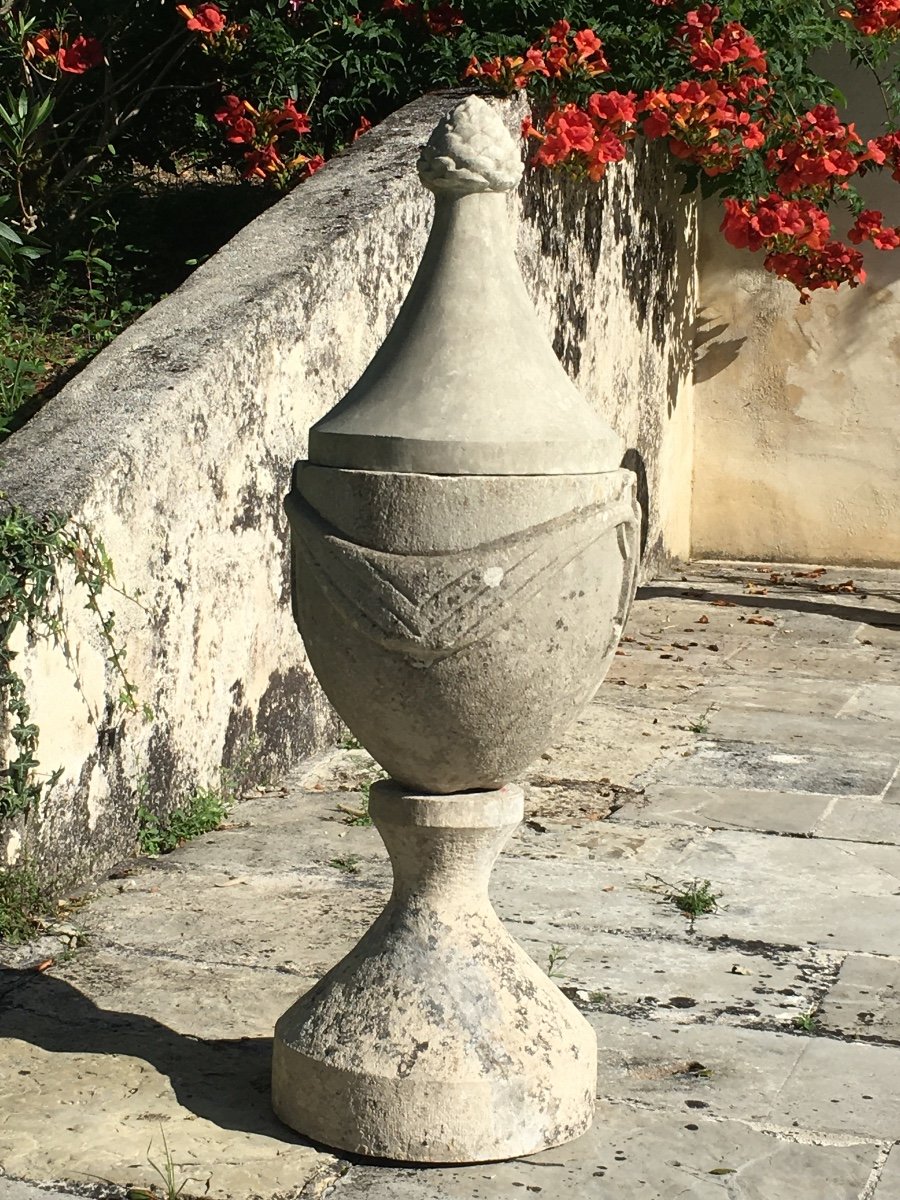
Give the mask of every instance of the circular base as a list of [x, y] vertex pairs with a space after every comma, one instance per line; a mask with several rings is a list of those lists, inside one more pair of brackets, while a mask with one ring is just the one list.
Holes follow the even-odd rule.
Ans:
[[414, 1163], [478, 1163], [521, 1157], [568, 1142], [588, 1131], [593, 1119], [596, 1078], [596, 1047], [585, 1045], [581, 1058], [561, 1057], [556, 1066], [557, 1078], [539, 1083], [530, 1064], [509, 1065], [510, 1076], [486, 1082], [411, 1078], [386, 1078], [330, 1066], [301, 1053], [277, 1036], [273, 1053], [273, 1108], [285, 1125], [328, 1147], [369, 1157]]
[[591, 1126], [596, 1086], [596, 1038], [585, 1019], [504, 930], [487, 900], [487, 881], [494, 858], [522, 815], [520, 788], [451, 797], [413, 796], [391, 783], [378, 783], [371, 790], [370, 811], [390, 851], [395, 871], [395, 890], [387, 907], [354, 950], [281, 1017], [276, 1027], [273, 1055], [273, 1105], [279, 1118], [314, 1141], [363, 1155], [413, 1162], [477, 1162], [522, 1156], [571, 1140]]

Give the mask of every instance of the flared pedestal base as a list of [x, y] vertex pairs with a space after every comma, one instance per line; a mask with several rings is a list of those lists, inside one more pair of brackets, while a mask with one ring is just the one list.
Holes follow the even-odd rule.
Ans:
[[596, 1039], [588, 1023], [502, 928], [486, 895], [492, 862], [522, 816], [522, 790], [511, 786], [492, 792], [437, 797], [412, 795], [387, 780], [372, 787], [369, 810], [391, 854], [396, 884], [389, 904], [354, 950], [282, 1016], [276, 1027], [273, 1057], [273, 1106], [287, 1125], [317, 1142], [359, 1154], [415, 1162], [477, 1162], [521, 1156], [568, 1141], [591, 1126], [596, 1082]]

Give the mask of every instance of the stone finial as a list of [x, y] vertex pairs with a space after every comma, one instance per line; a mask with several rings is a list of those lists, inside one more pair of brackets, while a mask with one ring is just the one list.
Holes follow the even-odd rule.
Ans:
[[522, 175], [523, 168], [519, 152], [502, 119], [483, 99], [473, 95], [461, 102], [437, 126], [421, 152], [418, 163], [419, 176], [424, 185], [434, 192], [447, 191], [458, 194], [509, 191], [517, 185]]

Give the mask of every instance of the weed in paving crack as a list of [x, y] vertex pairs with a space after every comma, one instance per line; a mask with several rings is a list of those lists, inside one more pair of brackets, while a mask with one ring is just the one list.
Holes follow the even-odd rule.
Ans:
[[709, 727], [709, 714], [714, 711], [716, 705], [710, 705], [703, 713], [694, 720], [688, 723], [686, 727], [688, 731], [698, 734], [703, 734], [707, 732]]
[[559, 973], [559, 969], [563, 966], [571, 954], [563, 945], [555, 944], [550, 947], [548, 958], [546, 973], [548, 977], [552, 978]]
[[817, 1006], [813, 1005], [802, 1013], [795, 1016], [792, 1020], [792, 1026], [798, 1031], [811, 1034], [817, 1033], [820, 1029], [821, 1025], [817, 1015], [818, 1011]]
[[345, 873], [355, 875], [359, 873], [359, 866], [360, 860], [358, 856], [354, 855], [348, 855], [343, 857], [336, 857], [329, 861], [329, 866]]
[[130, 1188], [127, 1193], [128, 1200], [181, 1200], [186, 1183], [198, 1181], [186, 1176], [177, 1184], [175, 1165], [168, 1146], [164, 1131], [160, 1129], [164, 1148], [164, 1158], [161, 1166], [150, 1158], [152, 1142], [147, 1151], [147, 1160], [149, 1165], [162, 1181], [162, 1190], [160, 1191], [155, 1183], [148, 1188]]
[[685, 916], [689, 919], [692, 932], [697, 918], [718, 911], [718, 902], [722, 894], [713, 892], [710, 880], [695, 879], [672, 884], [659, 877], [650, 875], [656, 884], [651, 890], [658, 892], [664, 902], [672, 903]]

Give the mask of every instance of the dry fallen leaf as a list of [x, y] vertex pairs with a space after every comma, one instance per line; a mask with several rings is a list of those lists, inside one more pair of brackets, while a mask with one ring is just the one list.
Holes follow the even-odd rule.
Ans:
[[717, 599], [711, 602], [714, 606], [721, 607], [733, 607], [737, 606], [737, 602], [727, 599]]
[[697, 619], [697, 624], [709, 624], [709, 616], [703, 615]]
[[755, 615], [752, 615], [746, 618], [746, 624], [769, 626], [774, 626], [775, 624], [774, 620]]

